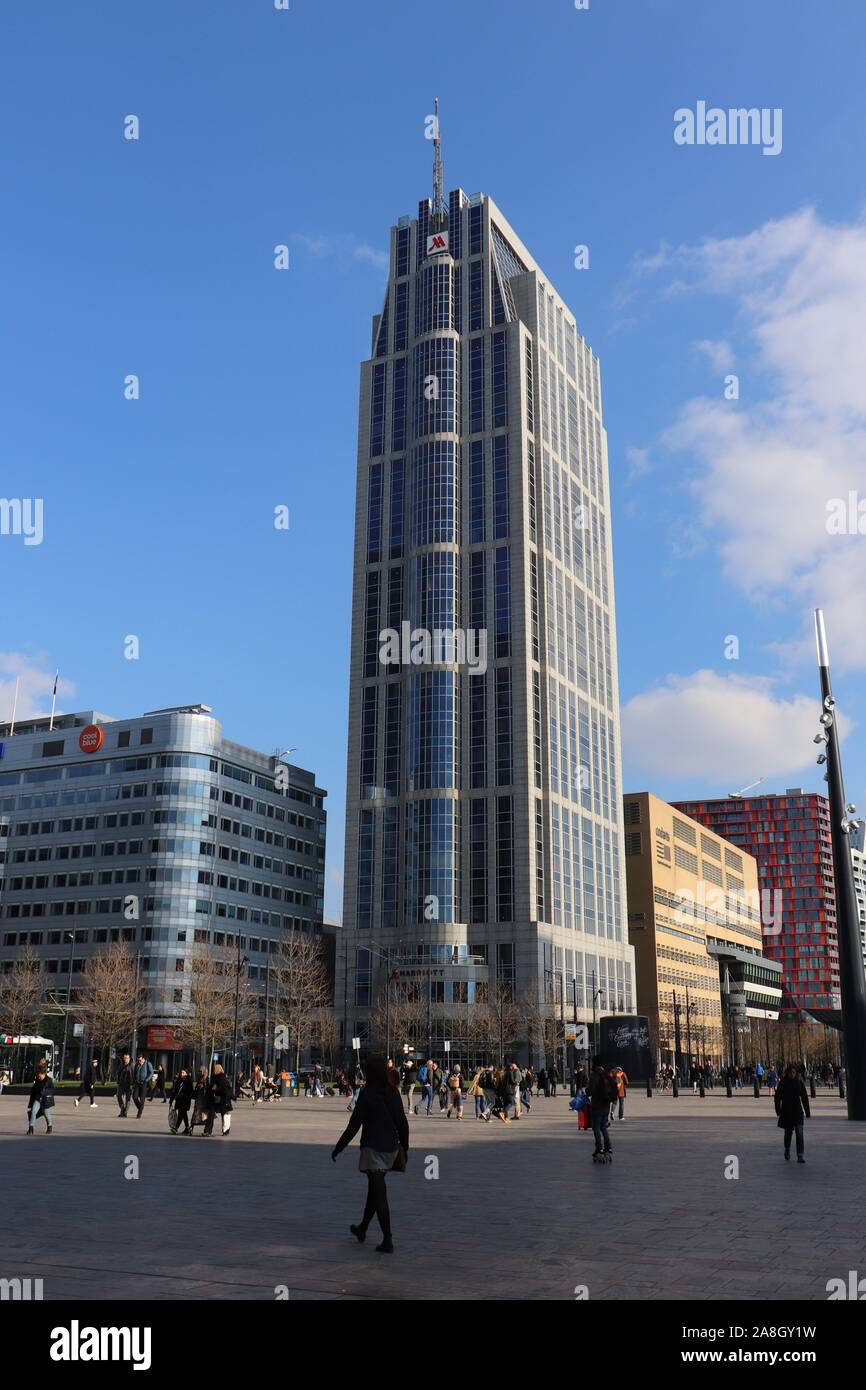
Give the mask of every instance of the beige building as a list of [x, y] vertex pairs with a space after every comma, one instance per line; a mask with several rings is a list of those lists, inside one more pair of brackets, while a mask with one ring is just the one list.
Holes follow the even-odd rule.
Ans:
[[730, 1055], [732, 1033], [753, 1018], [776, 1018], [781, 994], [778, 965], [763, 958], [760, 896], [756, 860], [653, 795], [647, 792], [624, 796], [625, 840], [629, 939], [635, 951], [638, 1012], [648, 1016], [659, 1062], [673, 1061], [678, 1026], [680, 1056], [721, 1061]]

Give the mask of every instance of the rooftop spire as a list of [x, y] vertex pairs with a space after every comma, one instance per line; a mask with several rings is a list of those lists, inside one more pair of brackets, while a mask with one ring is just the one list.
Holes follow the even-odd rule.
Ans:
[[434, 229], [443, 227], [447, 218], [444, 189], [444, 172], [441, 154], [441, 139], [439, 121], [439, 101], [437, 96], [434, 100], [434, 132], [433, 197], [432, 212]]

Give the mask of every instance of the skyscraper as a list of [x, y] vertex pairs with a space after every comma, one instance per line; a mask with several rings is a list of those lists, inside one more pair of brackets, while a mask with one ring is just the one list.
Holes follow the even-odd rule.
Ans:
[[507, 993], [561, 1019], [588, 1021], [595, 1011], [630, 1011], [634, 1004], [633, 958], [625, 923], [617, 672], [606, 438], [602, 423], [599, 363], [579, 333], [569, 309], [491, 199], [454, 190], [444, 199], [437, 142], [434, 196], [391, 229], [389, 278], [382, 311], [373, 320], [371, 356], [361, 369], [350, 691], [344, 938], [338, 951], [336, 1003], [346, 1038], [381, 1033], [382, 990], [389, 977], [419, 1005], [414, 1039], [389, 1034], [392, 1044], [449, 1037], [475, 1002]]

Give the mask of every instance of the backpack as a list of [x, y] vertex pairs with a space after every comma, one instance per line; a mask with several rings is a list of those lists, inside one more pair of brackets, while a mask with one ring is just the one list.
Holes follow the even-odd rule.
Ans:
[[618, 1088], [616, 1075], [613, 1073], [607, 1073], [605, 1077], [605, 1090], [607, 1099], [611, 1104], [618, 1101]]
[[427, 1083], [428, 1079], [428, 1069], [425, 1064], [419, 1068], [418, 1079], [422, 1085]]

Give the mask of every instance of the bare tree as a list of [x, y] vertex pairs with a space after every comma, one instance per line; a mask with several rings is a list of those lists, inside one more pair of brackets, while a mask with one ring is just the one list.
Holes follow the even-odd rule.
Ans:
[[225, 1050], [233, 1038], [237, 1005], [239, 1035], [245, 1031], [257, 1017], [256, 999], [241, 964], [240, 971], [234, 950], [201, 943], [195, 947], [190, 960], [189, 1008], [181, 1023], [185, 1040], [192, 1048], [200, 1065], [212, 1066], [214, 1052]]
[[131, 1035], [136, 1019], [141, 1013], [145, 997], [145, 989], [136, 979], [136, 959], [125, 941], [109, 945], [107, 950], [90, 956], [86, 961], [83, 974], [84, 984], [76, 993], [76, 1009], [85, 1023], [92, 1043], [101, 1049], [101, 1074], [107, 1075], [119, 1041]]
[[295, 1072], [299, 1069], [302, 1049], [310, 1039], [312, 1024], [322, 1010], [333, 1005], [326, 961], [322, 941], [310, 933], [293, 931], [280, 940], [279, 947], [271, 966], [271, 973], [274, 979], [274, 1013], [276, 1021], [276, 1035], [285, 1038], [284, 1047], [293, 1054]]
[[404, 1043], [417, 1047], [423, 1042], [426, 1047], [427, 1001], [421, 995], [420, 988], [417, 982], [391, 979], [382, 985], [376, 997], [370, 1016], [371, 1034], [383, 1051], [388, 1047], [401, 1049]]
[[[16, 1038], [35, 1031], [45, 1010], [46, 977], [41, 960], [34, 948], [28, 945], [20, 951], [8, 973], [0, 974], [0, 1020]], [[18, 1052], [17, 1047], [13, 1059], [13, 1075], [17, 1068]]]

